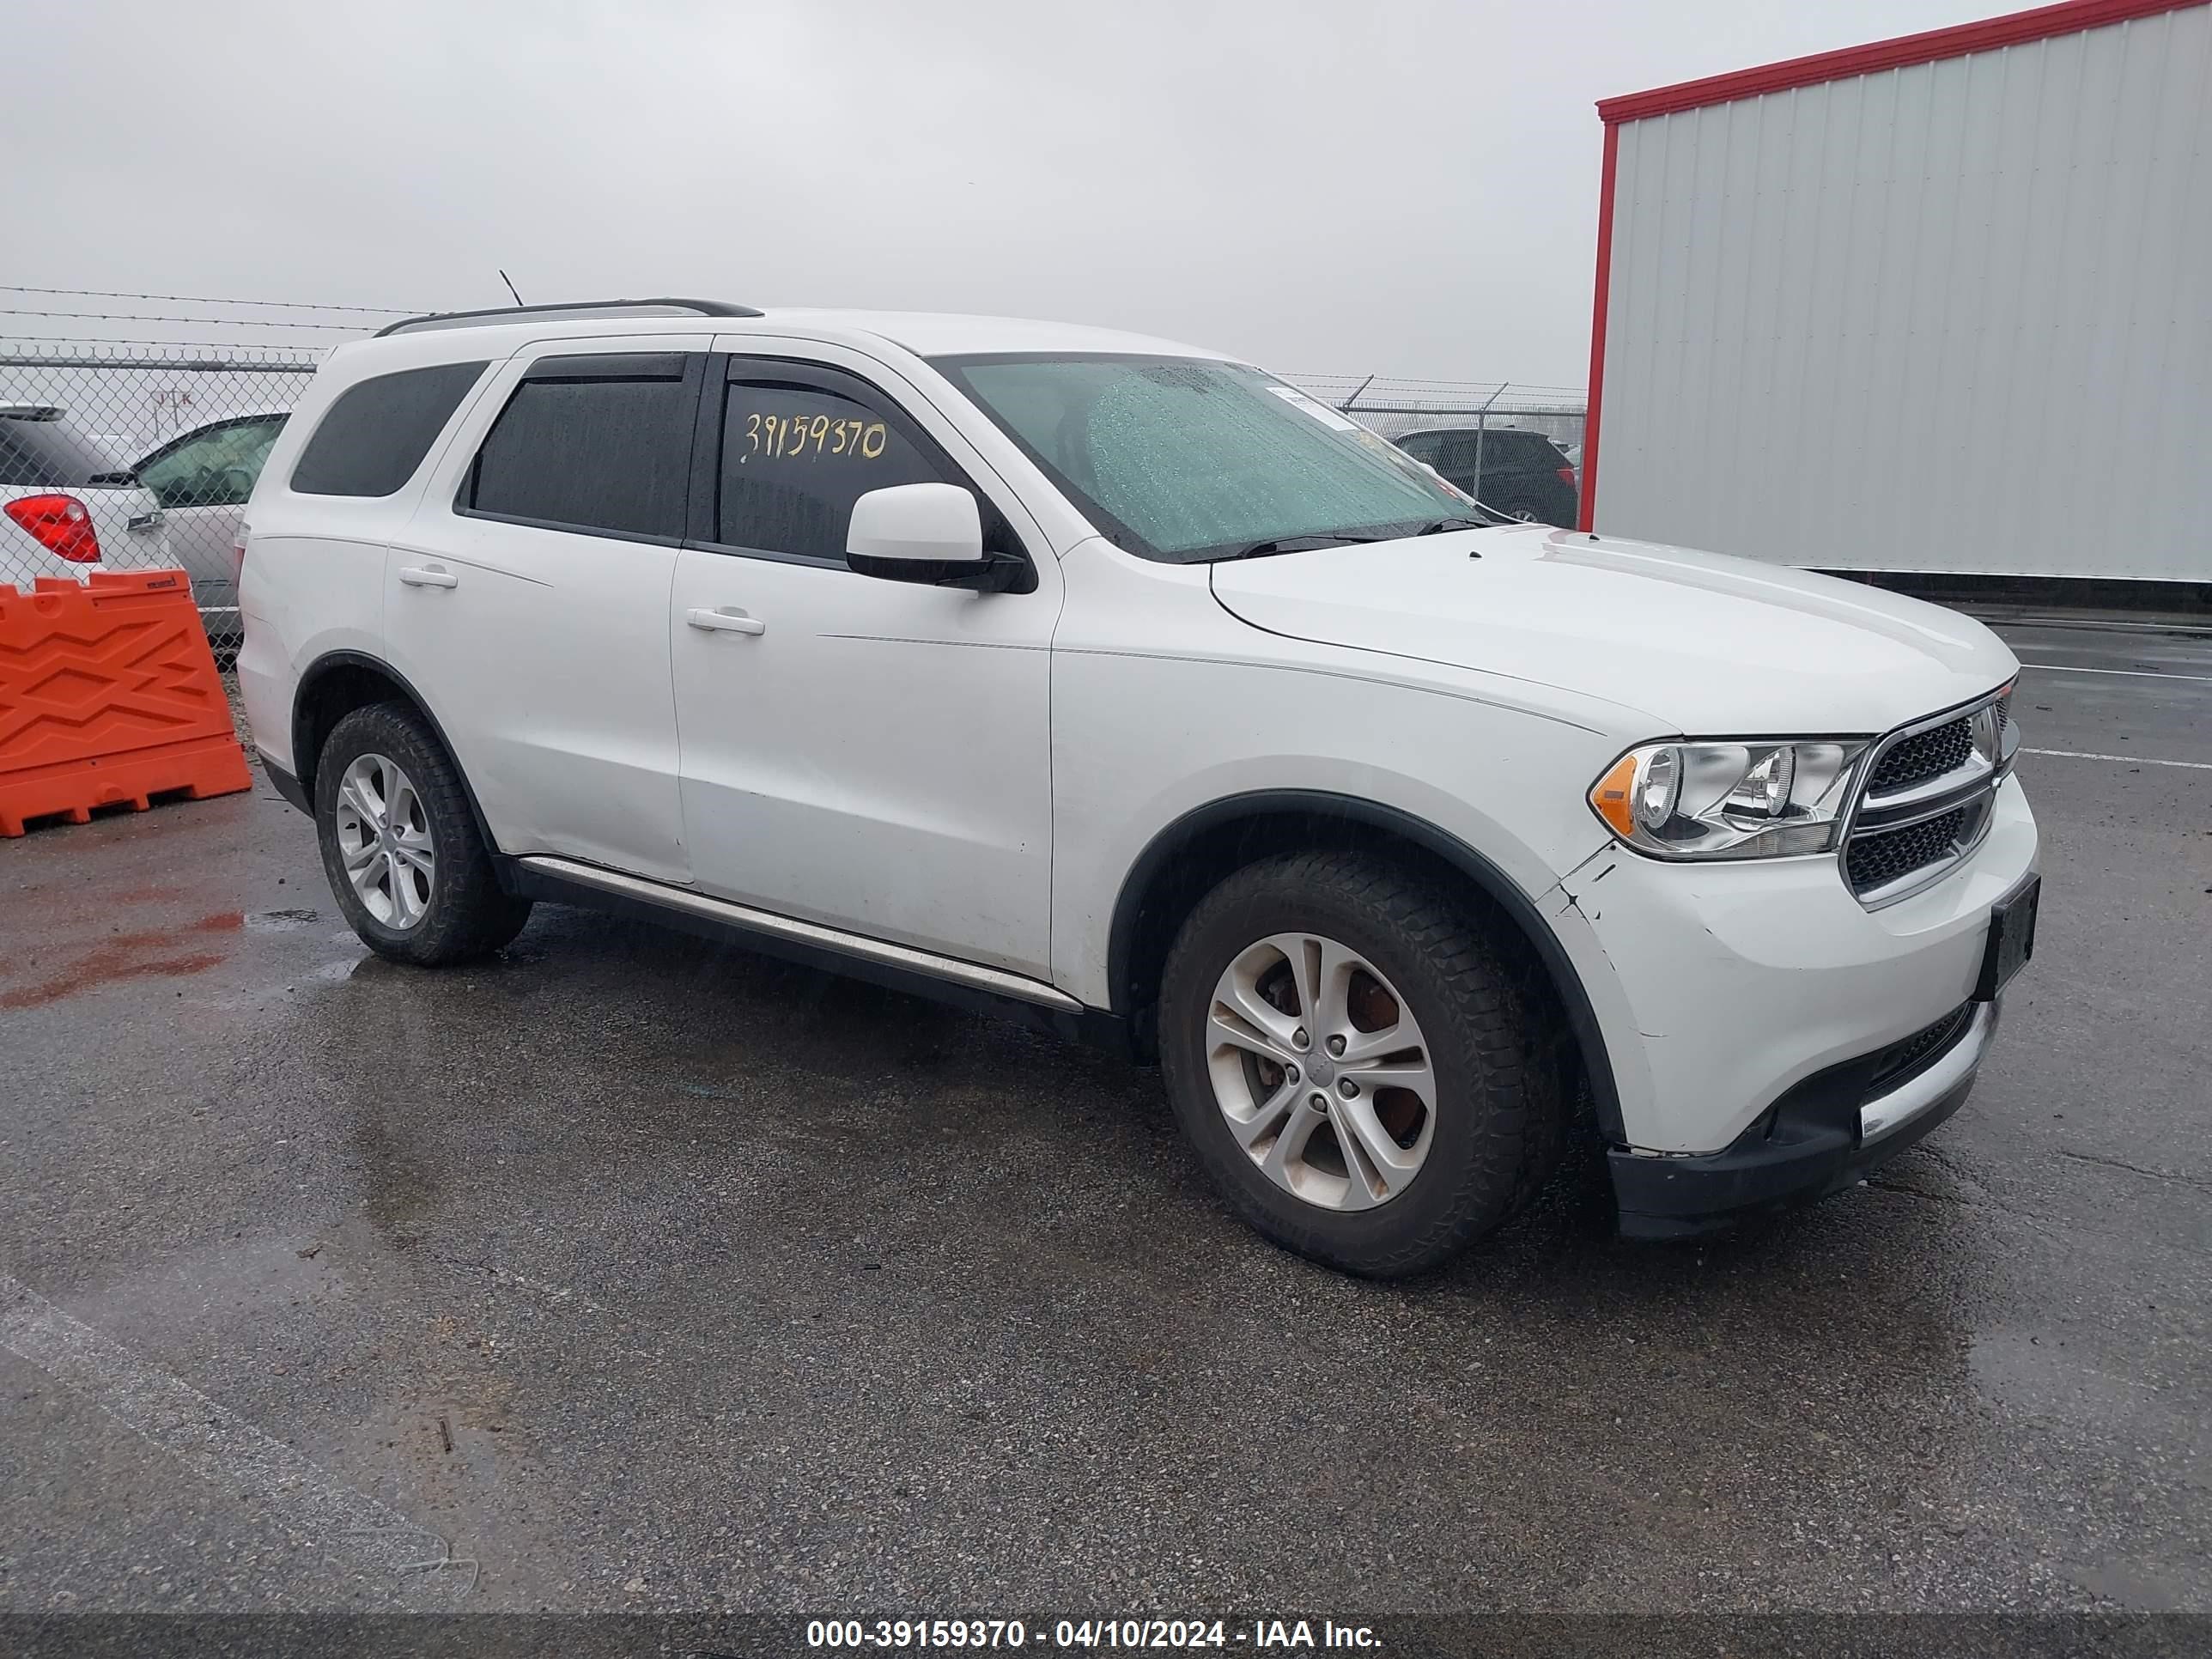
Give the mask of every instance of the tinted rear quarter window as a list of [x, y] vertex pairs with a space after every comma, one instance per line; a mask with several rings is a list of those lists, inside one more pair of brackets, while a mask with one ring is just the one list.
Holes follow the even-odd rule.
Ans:
[[88, 485], [92, 479], [125, 465], [72, 426], [66, 416], [42, 414], [36, 416], [0, 416], [0, 487], [70, 488]]
[[488, 365], [482, 362], [437, 365], [371, 378], [349, 388], [336, 399], [303, 449], [293, 470], [289, 488], [299, 494], [378, 497], [396, 494], [413, 475], [462, 399]]
[[544, 359], [518, 386], [483, 441], [465, 489], [465, 511], [541, 526], [654, 539], [679, 540], [684, 529], [698, 384], [684, 377], [684, 354]]

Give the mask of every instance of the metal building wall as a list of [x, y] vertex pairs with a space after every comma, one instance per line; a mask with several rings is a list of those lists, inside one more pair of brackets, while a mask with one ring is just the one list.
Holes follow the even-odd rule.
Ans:
[[1606, 531], [1820, 568], [2212, 580], [2212, 6], [2198, 5], [2086, 31], [1625, 122], [1617, 128], [1595, 523]]

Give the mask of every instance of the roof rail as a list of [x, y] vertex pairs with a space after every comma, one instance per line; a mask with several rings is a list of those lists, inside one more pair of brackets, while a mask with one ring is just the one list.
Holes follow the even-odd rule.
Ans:
[[506, 320], [559, 320], [568, 316], [587, 318], [612, 312], [643, 316], [686, 313], [708, 317], [756, 318], [765, 314], [757, 308], [722, 301], [673, 298], [592, 301], [557, 304], [520, 306], [428, 314], [396, 322], [377, 331], [376, 338], [408, 331], [491, 325]]

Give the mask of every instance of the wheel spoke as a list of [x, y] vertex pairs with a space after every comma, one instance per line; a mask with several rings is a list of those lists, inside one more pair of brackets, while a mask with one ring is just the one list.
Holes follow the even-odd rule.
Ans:
[[373, 800], [359, 775], [349, 775], [342, 782], [339, 793], [339, 802], [342, 806], [349, 809], [361, 822], [373, 830], [382, 826], [381, 804]]
[[380, 849], [377, 842], [372, 838], [364, 841], [357, 846], [342, 849], [343, 865], [347, 871], [354, 875], [358, 887], [360, 873], [372, 864], [378, 856]]
[[1332, 1119], [1337, 1125], [1340, 1141], [1346, 1145], [1347, 1164], [1352, 1164], [1351, 1149], [1354, 1143], [1389, 1192], [1417, 1172], [1425, 1155], [1425, 1146], [1418, 1139], [1413, 1148], [1402, 1148], [1382, 1125], [1369, 1097], [1354, 1100], [1340, 1099], [1332, 1103]]
[[1302, 981], [1301, 1000], [1314, 1029], [1314, 1040], [1318, 1043], [1327, 1036], [1342, 1036], [1349, 1039], [1353, 1030], [1347, 1004], [1353, 972], [1366, 966], [1359, 958], [1331, 939], [1314, 939], [1308, 941], [1307, 958], [1314, 975], [1310, 994]]
[[1265, 1172], [1279, 1184], [1294, 1190], [1289, 1172], [1293, 1162], [1303, 1166], [1304, 1149], [1325, 1118], [1295, 1101], [1295, 1109], [1289, 1115], [1261, 1164]]
[[388, 851], [384, 855], [385, 871], [392, 911], [392, 925], [404, 927], [413, 924], [417, 909], [411, 877], [393, 854]]
[[1279, 1064], [1294, 1057], [1286, 1039], [1255, 1029], [1248, 1021], [1219, 1004], [1207, 1023], [1206, 1037], [1210, 1051], [1227, 1046]]
[[[1272, 1006], [1258, 992], [1255, 978], [1247, 975], [1241, 961], [1226, 974], [1216, 990], [1215, 1023], [1228, 1027], [1239, 1021], [1261, 1040], [1261, 1047], [1254, 1050], [1276, 1057], [1295, 1054], [1291, 1036], [1298, 1024], [1297, 1018]], [[1252, 1047], [1249, 1042], [1238, 1042], [1237, 1047]], [[1223, 1021], [1224, 1012], [1233, 1018]]]
[[434, 875], [434, 849], [428, 836], [423, 832], [403, 830], [396, 833], [392, 843], [392, 851], [399, 860], [409, 867], [420, 872], [428, 883]]
[[392, 822], [394, 769], [380, 757], [374, 757], [359, 778], [362, 794], [373, 804], [374, 821], [381, 827]]
[[1373, 1064], [1382, 1057], [1419, 1046], [1418, 1033], [1410, 1033], [1401, 1013], [1401, 1018], [1387, 1028], [1373, 1031], [1363, 1031], [1348, 1028], [1331, 1034], [1343, 1036], [1345, 1046], [1338, 1062], [1340, 1070], [1356, 1072]]
[[1280, 1128], [1285, 1115], [1297, 1109], [1299, 1100], [1299, 1085], [1286, 1079], [1263, 1102], [1258, 1103], [1249, 1118], [1226, 1117], [1232, 1133], [1249, 1152], [1257, 1142]]
[[1384, 1089], [1401, 1089], [1418, 1096], [1425, 1108], [1434, 1109], [1436, 1095], [1433, 1071], [1424, 1054], [1416, 1054], [1411, 1058], [1341, 1067], [1342, 1072], [1353, 1077], [1368, 1093]]
[[1376, 1172], [1366, 1144], [1352, 1119], [1355, 1114], [1340, 1100], [1331, 1103], [1329, 1116], [1346, 1170], [1346, 1188], [1340, 1207], [1349, 1210], [1370, 1208], [1390, 1196], [1396, 1184], [1389, 1171]]

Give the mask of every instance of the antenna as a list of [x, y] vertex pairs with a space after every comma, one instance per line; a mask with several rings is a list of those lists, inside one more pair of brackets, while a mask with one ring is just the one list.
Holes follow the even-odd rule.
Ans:
[[501, 269], [498, 272], [503, 283], [508, 288], [517, 307], [521, 307], [524, 303], [507, 274]]

